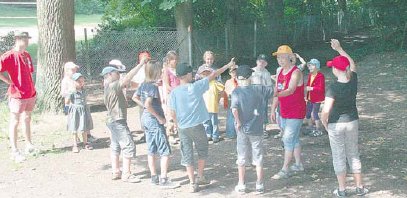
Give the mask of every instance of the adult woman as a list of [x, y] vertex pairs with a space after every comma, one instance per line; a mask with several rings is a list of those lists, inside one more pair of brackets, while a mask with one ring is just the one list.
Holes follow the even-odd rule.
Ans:
[[362, 185], [361, 166], [358, 149], [358, 113], [356, 105], [357, 86], [358, 80], [356, 70], [356, 66], [353, 60], [342, 48], [338, 40], [332, 38], [331, 43], [331, 47], [341, 55], [336, 57], [332, 61], [328, 61], [327, 66], [332, 68], [332, 73], [336, 76], [337, 80], [329, 86], [326, 94], [324, 107], [322, 111], [321, 120], [328, 132], [332, 153], [334, 169], [338, 179], [339, 188], [334, 190], [334, 195], [341, 197], [346, 197], [346, 163], [348, 163], [356, 184], [356, 194], [360, 196], [364, 195], [369, 191]]

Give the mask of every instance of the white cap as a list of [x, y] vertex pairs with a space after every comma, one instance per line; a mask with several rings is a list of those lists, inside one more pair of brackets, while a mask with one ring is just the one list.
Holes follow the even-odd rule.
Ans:
[[80, 67], [73, 62], [67, 62], [68, 63], [65, 63], [64, 67], [67, 69], [71, 69], [78, 68]]
[[114, 59], [110, 61], [109, 64], [110, 65], [118, 67], [118, 69], [125, 70], [126, 70], [126, 66], [122, 64], [122, 62], [120, 60]]

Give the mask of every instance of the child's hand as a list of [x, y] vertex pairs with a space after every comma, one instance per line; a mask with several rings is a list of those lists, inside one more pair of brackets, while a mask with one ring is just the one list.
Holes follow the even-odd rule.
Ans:
[[158, 118], [159, 124], [164, 125], [166, 123], [166, 119], [164, 117], [160, 117]]
[[302, 57], [297, 53], [294, 53], [295, 57], [299, 59]]
[[144, 56], [143, 55], [140, 61], [140, 64], [144, 64], [143, 65], [147, 63], [149, 59], [147, 55]]
[[313, 89], [313, 87], [307, 86], [306, 89], [308, 91], [312, 91]]
[[272, 112], [270, 116], [270, 118], [272, 122], [276, 123], [276, 117], [275, 112]]
[[231, 67], [235, 66], [236, 62], [235, 64], [235, 58], [234, 56], [228, 64], [230, 68]]
[[341, 50], [341, 47], [340, 42], [336, 39], [331, 39], [331, 46], [333, 50], [338, 51], [340, 48]]

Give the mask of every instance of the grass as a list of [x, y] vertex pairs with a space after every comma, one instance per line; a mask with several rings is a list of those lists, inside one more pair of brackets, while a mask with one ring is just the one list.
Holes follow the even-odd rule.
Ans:
[[[0, 6], [0, 17], [36, 17], [36, 9], [34, 8], [28, 8], [19, 6], [1, 5]], [[1, 19], [0, 22], [0, 27], [35, 27], [37, 24], [37, 19], [35, 18], [29, 19]], [[101, 21], [102, 15], [98, 14], [88, 15], [81, 15], [77, 14], [75, 17], [75, 25], [93, 24], [97, 24], [101, 23]]]

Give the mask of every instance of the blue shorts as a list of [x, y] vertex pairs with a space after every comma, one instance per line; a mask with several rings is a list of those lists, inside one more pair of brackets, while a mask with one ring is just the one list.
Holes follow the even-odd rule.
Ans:
[[165, 129], [163, 125], [159, 124], [158, 120], [150, 115], [147, 115], [143, 114], [142, 119], [142, 120], [144, 126], [146, 141], [148, 148], [148, 155], [152, 156], [153, 155], [159, 154], [161, 156], [169, 156], [171, 153], [171, 149], [167, 138]]
[[287, 151], [293, 151], [295, 147], [296, 148], [300, 146], [300, 138], [299, 140], [300, 131], [303, 121], [303, 119], [289, 119], [281, 118], [281, 124], [283, 131], [284, 131], [282, 140], [283, 140], [284, 145], [284, 149]]

